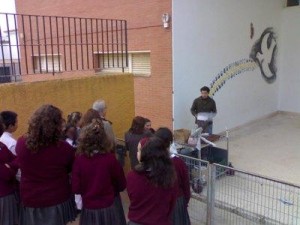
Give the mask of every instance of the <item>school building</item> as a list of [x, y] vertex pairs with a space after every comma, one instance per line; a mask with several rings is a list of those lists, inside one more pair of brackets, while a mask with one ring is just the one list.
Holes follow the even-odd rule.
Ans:
[[[214, 129], [216, 133], [233, 128], [280, 111], [300, 113], [299, 91], [299, 69], [298, 56], [300, 51], [299, 28], [300, 7], [296, 4], [292, 7], [287, 7], [287, 0], [221, 0], [217, 1], [205, 0], [192, 0], [188, 1], [170, 0], [137, 1], [133, 0], [97, 1], [66, 0], [62, 1], [50, 0], [46, 1], [38, 0], [16, 0], [17, 13], [37, 15], [66, 16], [126, 20], [127, 24], [128, 52], [128, 67], [125, 72], [133, 73], [135, 114], [151, 118], [154, 128], [161, 126], [177, 128], [192, 128], [194, 124], [194, 119], [189, 112], [193, 99], [199, 96], [199, 88], [205, 85], [211, 87], [212, 93], [217, 105], [218, 113], [214, 121]], [[63, 73], [49, 76], [53, 79], [63, 77]], [[140, 64], [142, 72], [134, 71], [136, 64]], [[102, 51], [104, 60], [109, 60]], [[30, 76], [33, 81], [39, 76]], [[74, 76], [78, 76], [79, 72], [74, 72]], [[94, 76], [95, 72], [87, 74]], [[72, 76], [71, 72], [67, 75]]]

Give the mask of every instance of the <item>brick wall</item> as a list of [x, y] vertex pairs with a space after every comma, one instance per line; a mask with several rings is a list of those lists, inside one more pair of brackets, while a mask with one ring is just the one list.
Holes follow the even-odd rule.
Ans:
[[[63, 0], [65, 1], [53, 0], [44, 1], [42, 0], [16, 0], [17, 13], [41, 15], [72, 16], [109, 19], [125, 19], [128, 23], [128, 50], [131, 51], [151, 50], [151, 76], [147, 77], [134, 77], [134, 84], [135, 108], [135, 115], [140, 115], [152, 119], [153, 127], [166, 126], [172, 128], [172, 50], [172, 35], [171, 28], [165, 30], [162, 26], [161, 17], [163, 13], [171, 13], [171, 0], [156, 0], [148, 1], [126, 0], [103, 0], [99, 1], [89, 0]], [[75, 75], [79, 73], [72, 73], [67, 76]], [[28, 81], [34, 78], [28, 76]], [[57, 75], [62, 77], [66, 75]], [[51, 76], [45, 76], [50, 78]]]

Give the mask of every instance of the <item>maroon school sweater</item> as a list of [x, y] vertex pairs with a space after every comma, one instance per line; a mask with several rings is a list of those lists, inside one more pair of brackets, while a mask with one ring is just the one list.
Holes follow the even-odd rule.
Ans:
[[21, 200], [24, 206], [36, 208], [53, 206], [62, 203], [71, 197], [71, 186], [69, 177], [74, 159], [74, 151], [70, 145], [63, 141], [59, 141], [58, 143], [41, 149], [35, 153], [31, 152], [26, 146], [26, 138], [22, 137], [18, 139], [16, 146], [16, 152], [18, 157], [18, 161], [21, 172], [20, 190]]
[[15, 191], [15, 181], [16, 183], [15, 177], [17, 170], [15, 170], [11, 168], [6, 167], [5, 164], [9, 164], [10, 163], [14, 160], [16, 156], [12, 154], [4, 144], [0, 142], [0, 197], [3, 197], [12, 193]]
[[120, 164], [116, 159], [114, 154], [110, 153], [100, 154], [102, 153], [97, 153], [90, 158], [83, 154], [76, 157], [73, 167], [72, 176], [72, 188], [73, 192], [77, 194], [81, 194], [83, 203], [83, 208], [91, 209], [95, 209], [106, 208], [112, 205], [114, 201], [115, 192], [119, 192], [123, 191], [126, 187], [126, 181], [124, 173], [122, 168]]
[[186, 201], [186, 203], [187, 205], [189, 201], [191, 196], [190, 187], [188, 170], [186, 165], [183, 160], [176, 156], [172, 158], [173, 163], [176, 171], [178, 184], [178, 197], [184, 196]]
[[146, 225], [171, 225], [171, 214], [173, 209], [175, 205], [177, 194], [177, 184], [173, 187], [165, 189], [160, 187], [155, 186], [149, 182], [148, 178], [146, 177], [144, 173], [138, 173], [135, 171], [130, 171], [127, 176], [127, 190], [130, 201], [128, 216], [129, 220], [136, 223]]

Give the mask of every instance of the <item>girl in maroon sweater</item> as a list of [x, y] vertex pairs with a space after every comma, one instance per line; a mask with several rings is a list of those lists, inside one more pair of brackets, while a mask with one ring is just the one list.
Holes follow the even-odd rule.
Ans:
[[126, 148], [129, 152], [129, 156], [131, 168], [133, 170], [135, 166], [139, 163], [137, 157], [137, 147], [140, 140], [145, 137], [149, 136], [149, 135], [144, 128], [145, 124], [145, 120], [144, 118], [140, 116], [137, 116], [133, 118], [132, 123], [130, 128], [125, 134], [125, 144]]
[[171, 225], [171, 216], [176, 200], [177, 192], [176, 173], [172, 162], [162, 140], [156, 137], [151, 137], [143, 146], [140, 154], [138, 154], [140, 163], [136, 166], [134, 170], [129, 172], [127, 178], [127, 190], [130, 202], [128, 217], [130, 221], [128, 225]]
[[110, 152], [113, 143], [108, 138], [103, 127], [101, 120], [94, 119], [92, 123], [82, 128], [79, 138], [79, 142], [77, 150], [78, 154], [73, 165], [72, 178], [72, 188], [73, 192], [82, 196], [83, 207], [80, 219], [80, 225], [114, 225], [119, 224], [119, 218], [125, 215], [119, 215], [114, 202], [115, 198], [115, 192], [123, 191], [126, 187], [126, 181], [122, 167], [116, 159], [115, 155]]
[[12, 169], [9, 165], [15, 158], [15, 157], [8, 149], [4, 144], [0, 142], [0, 225], [11, 225], [18, 224], [19, 215], [18, 214], [18, 204], [15, 195], [15, 186], [16, 182], [15, 177], [17, 170]]
[[74, 159], [74, 151], [70, 145], [64, 141], [61, 141], [62, 123], [63, 119], [61, 110], [52, 105], [44, 105], [35, 111], [30, 120], [27, 134], [17, 140], [16, 150], [18, 157], [18, 161], [22, 174], [20, 184], [21, 203], [20, 216], [20, 225], [64, 225], [71, 221], [75, 220], [76, 212], [74, 198], [71, 191], [71, 186], [69, 177]]
[[[189, 178], [188, 170], [183, 160], [176, 156], [175, 154], [171, 153], [171, 158], [173, 162], [176, 172], [177, 176], [178, 188], [178, 192], [176, 204], [172, 216], [173, 225], [191, 225], [190, 220], [187, 208], [191, 196]], [[169, 150], [170, 146], [170, 145], [173, 141], [173, 135], [170, 129], [166, 128], [167, 127], [163, 127], [158, 129], [155, 133], [155, 135], [163, 140], [167, 149]]]

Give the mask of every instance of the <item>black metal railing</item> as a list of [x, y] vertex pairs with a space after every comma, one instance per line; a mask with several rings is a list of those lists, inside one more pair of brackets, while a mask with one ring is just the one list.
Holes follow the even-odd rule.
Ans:
[[4, 13], [0, 13], [0, 18], [2, 26], [0, 29], [0, 82], [18, 81], [23, 75], [49, 73], [55, 74], [67, 71], [90, 70], [100, 71], [106, 68], [121, 68], [123, 72], [128, 65], [127, 34], [127, 24], [126, 20], [108, 19], [86, 18], [53, 16], [31, 15]]

